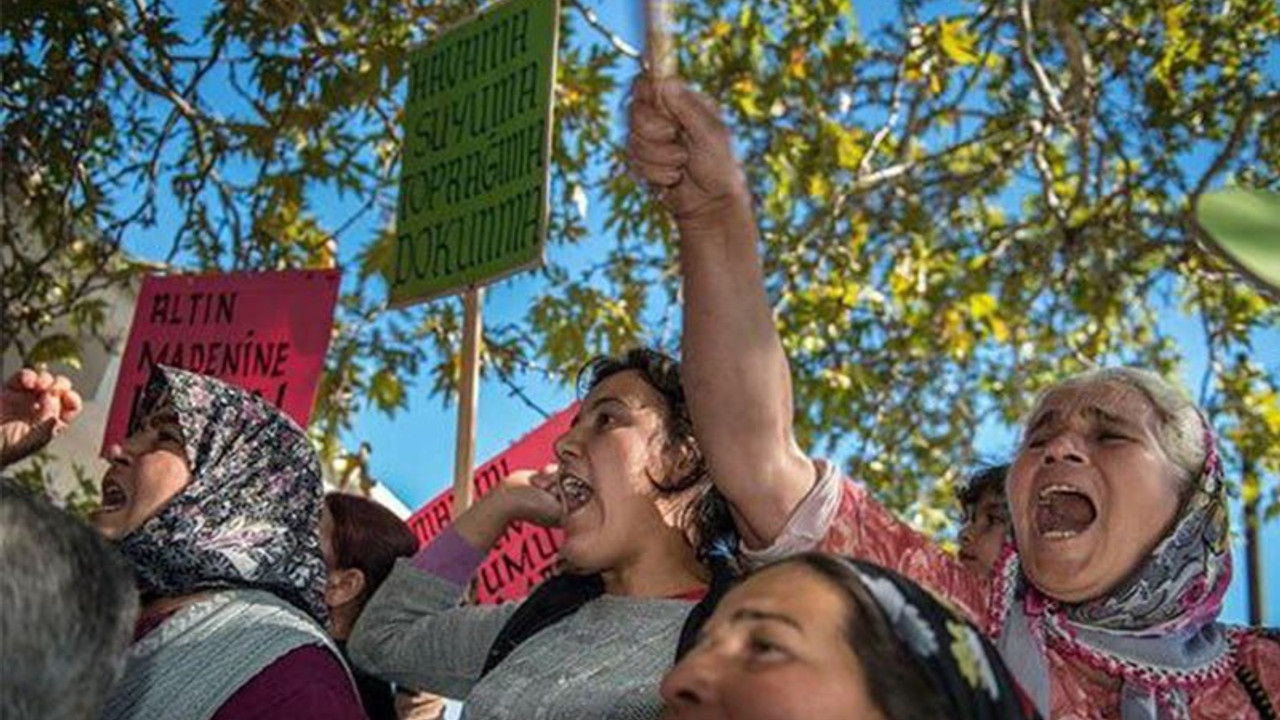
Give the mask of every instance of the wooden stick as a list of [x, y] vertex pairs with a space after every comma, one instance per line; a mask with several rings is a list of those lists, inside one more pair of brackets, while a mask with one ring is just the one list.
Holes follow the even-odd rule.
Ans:
[[480, 362], [480, 348], [482, 329], [482, 288], [472, 287], [463, 292], [464, 312], [462, 363], [458, 403], [458, 417], [453, 496], [453, 518], [457, 517], [473, 503], [473, 468], [476, 433], [476, 408], [478, 393]]
[[671, 78], [677, 74], [677, 64], [671, 35], [672, 17], [670, 2], [666, 0], [645, 0], [646, 43], [645, 48], [645, 63], [649, 73], [655, 79]]

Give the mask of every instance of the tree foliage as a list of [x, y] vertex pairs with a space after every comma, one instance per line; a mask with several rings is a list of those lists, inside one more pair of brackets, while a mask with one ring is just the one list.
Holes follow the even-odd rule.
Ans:
[[[1278, 308], [1203, 249], [1192, 209], [1201, 193], [1225, 183], [1274, 188], [1280, 175], [1280, 79], [1274, 71], [1280, 20], [1272, 0], [1173, 3], [1144, 0], [900, 3], [895, 16], [862, 25], [849, 0], [706, 0], [677, 8], [681, 73], [723, 103], [757, 196], [769, 290], [796, 379], [797, 416], [807, 445], [835, 456], [892, 504], [933, 528], [981, 427], [1014, 424], [1039, 389], [1065, 374], [1099, 363], [1134, 363], [1173, 375], [1188, 361], [1170, 318], [1182, 313], [1209, 348], [1208, 371], [1196, 393], [1225, 432], [1228, 459], [1253, 458], [1249, 492], [1267, 493], [1274, 514], [1280, 466], [1280, 366], [1255, 354], [1253, 340], [1280, 319]], [[163, 2], [92, 0], [79, 3], [7, 2], [4, 17], [4, 182], [39, 228], [35, 245], [5, 242], [4, 338], [20, 327], [37, 337], [69, 313], [94, 326], [93, 294], [75, 288], [120, 281], [138, 269], [112, 253], [122, 235], [157, 225], [173, 239], [168, 262], [202, 270], [349, 265], [313, 430], [330, 459], [342, 452], [337, 438], [363, 406], [394, 412], [408, 403], [405, 385], [418, 377], [447, 397], [458, 373], [460, 306], [447, 302], [388, 312], [378, 270], [390, 252], [406, 48], [473, 10], [472, 2], [225, 0], [209, 7], [198, 27], [188, 26]], [[673, 343], [679, 295], [672, 225], [625, 170], [617, 102], [637, 62], [579, 0], [565, 2], [556, 107], [551, 245], [541, 287], [523, 319], [486, 329], [486, 372], [510, 382], [532, 367], [566, 379], [585, 356], [639, 342]], [[606, 227], [594, 264], [571, 272], [561, 251], [590, 237], [583, 210], [588, 200]], [[322, 212], [335, 194], [355, 209], [349, 218]], [[71, 264], [50, 274], [46, 256]], [[64, 342], [45, 354], [75, 354]]]

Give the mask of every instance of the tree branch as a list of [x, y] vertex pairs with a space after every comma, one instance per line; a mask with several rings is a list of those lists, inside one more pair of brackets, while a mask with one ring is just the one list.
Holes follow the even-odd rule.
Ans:
[[642, 53], [605, 26], [600, 20], [595, 11], [584, 5], [578, 0], [567, 0], [568, 5], [578, 10], [588, 24], [606, 38], [612, 46], [625, 56], [638, 60], [642, 59]]
[[1053, 85], [1038, 59], [1034, 49], [1034, 28], [1031, 5], [1029, 0], [1020, 0], [1019, 13], [1020, 26], [1019, 43], [1024, 60], [1030, 70], [1042, 100], [1047, 106], [1052, 116], [1056, 119], [1060, 119], [1063, 115], [1063, 111], [1058, 90]]

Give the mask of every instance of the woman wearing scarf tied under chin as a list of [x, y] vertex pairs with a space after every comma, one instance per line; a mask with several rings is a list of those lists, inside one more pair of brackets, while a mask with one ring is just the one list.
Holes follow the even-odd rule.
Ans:
[[108, 450], [111, 467], [102, 481], [103, 503], [92, 524], [116, 544], [134, 567], [143, 603], [134, 641], [127, 651], [125, 672], [103, 709], [102, 720], [230, 720], [285, 719], [356, 720], [366, 717], [339, 651], [323, 630], [326, 568], [318, 539], [322, 493], [319, 462], [303, 430], [273, 407], [249, 393], [204, 376], [158, 366], [145, 391], [138, 424], [123, 443]]
[[950, 600], [987, 625], [1011, 671], [1044, 715], [1054, 718], [1146, 720], [1234, 720], [1274, 717], [1280, 691], [1280, 641], [1259, 628], [1228, 628], [1216, 622], [1230, 575], [1227, 517], [1220, 463], [1212, 433], [1193, 404], [1155, 374], [1133, 369], [1102, 370], [1064, 381], [1039, 397], [1006, 482], [1014, 537], [991, 580], [975, 575], [929, 540], [892, 516], [859, 483], [843, 477], [833, 464], [809, 458], [795, 441], [789, 369], [763, 285], [751, 196], [731, 148], [731, 136], [710, 100], [673, 80], [640, 80], [633, 90], [629, 152], [633, 169], [654, 185], [678, 224], [684, 288], [683, 377], [698, 444], [708, 459], [717, 487], [735, 509], [748, 566], [813, 549], [849, 555], [896, 570]]
[[1222, 467], [1213, 433], [1193, 403], [1153, 373], [1127, 368], [1091, 371], [1059, 383], [1042, 394], [1030, 419], [1008, 481], [1016, 546], [1010, 543], [994, 572], [988, 619], [1004, 656], [1030, 695], [1060, 718], [1110, 717], [1133, 718], [1274, 718], [1280, 691], [1280, 643], [1273, 631], [1225, 626], [1216, 622], [1232, 572]]

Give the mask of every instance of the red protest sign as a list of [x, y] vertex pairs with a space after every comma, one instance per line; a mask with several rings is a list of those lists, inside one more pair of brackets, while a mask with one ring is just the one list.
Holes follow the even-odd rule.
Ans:
[[[478, 602], [489, 604], [518, 600], [524, 597], [553, 570], [562, 538], [562, 532], [526, 523], [517, 523], [507, 529], [481, 565], [476, 575]], [[538, 469], [555, 460], [554, 441], [568, 429], [577, 409], [576, 403], [547, 420], [504, 451], [479, 467], [474, 476], [477, 498], [484, 496], [509, 473], [521, 469]], [[422, 507], [409, 518], [408, 522], [422, 545], [434, 539], [452, 520], [452, 489], [442, 493]]]
[[163, 364], [213, 376], [261, 395], [304, 427], [307, 423], [332, 330], [333, 311], [341, 278], [338, 270], [293, 270], [287, 271], [146, 277], [142, 283], [104, 434], [103, 449], [123, 440], [153, 365]]

